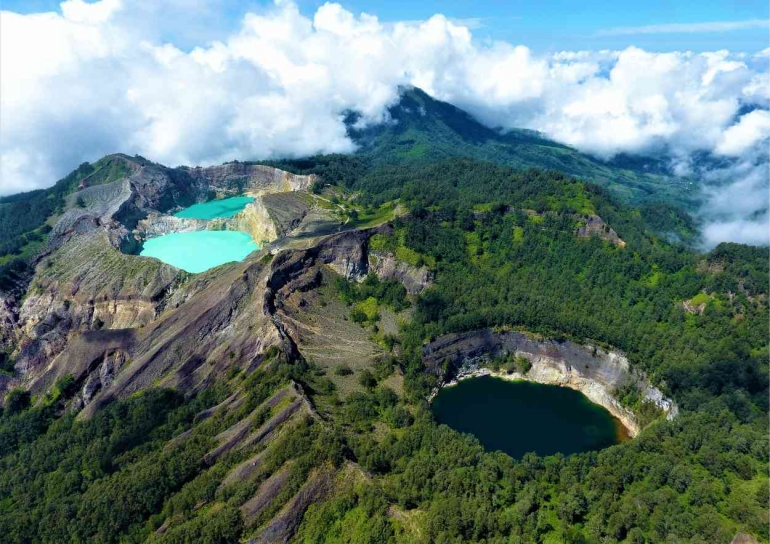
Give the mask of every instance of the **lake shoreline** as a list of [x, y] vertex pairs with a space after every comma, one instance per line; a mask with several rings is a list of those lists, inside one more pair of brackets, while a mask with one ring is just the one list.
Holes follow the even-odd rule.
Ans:
[[[525, 374], [514, 372], [510, 374], [483, 367], [478, 368], [460, 369], [453, 379], [438, 386], [433, 390], [428, 398], [429, 405], [443, 388], [456, 386], [460, 381], [487, 376], [513, 382], [519, 381], [566, 387], [580, 392], [591, 402], [607, 410], [616, 422], [621, 425], [627, 436], [626, 441], [635, 438], [638, 434], [640, 429], [635, 417], [631, 411], [623, 407], [617, 402], [600, 402], [605, 396], [590, 395], [586, 393], [586, 387], [577, 382], [568, 379], [561, 381], [557, 381], [541, 379], [534, 379], [529, 373]], [[603, 386], [592, 380], [590, 390], [598, 388], [603, 390]], [[622, 434], [618, 433], [619, 439]]]
[[591, 451], [600, 451], [629, 439], [622, 424], [604, 408], [591, 401], [574, 389], [522, 380], [501, 379], [490, 374], [463, 379], [449, 387], [442, 388], [429, 407], [437, 422], [460, 432], [471, 434], [479, 440], [487, 451], [501, 450], [517, 460], [530, 451], [542, 456], [561, 454], [566, 456]]

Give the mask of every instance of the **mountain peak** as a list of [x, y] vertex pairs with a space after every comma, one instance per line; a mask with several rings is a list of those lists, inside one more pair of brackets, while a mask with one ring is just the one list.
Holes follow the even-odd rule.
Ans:
[[396, 163], [440, 160], [452, 157], [473, 158], [519, 169], [534, 167], [557, 170], [610, 188], [622, 199], [630, 202], [665, 201], [688, 208], [692, 205], [691, 187], [686, 181], [663, 174], [660, 169], [649, 169], [645, 160], [617, 160], [609, 163], [548, 139], [538, 132], [527, 129], [513, 129], [504, 133], [484, 125], [468, 112], [456, 106], [432, 97], [420, 88], [404, 86], [399, 89], [400, 95], [398, 101], [388, 108], [388, 119], [381, 123], [360, 128], [356, 125], [361, 116], [354, 113], [349, 114], [346, 120], [349, 135], [359, 147], [358, 153], [377, 163]]

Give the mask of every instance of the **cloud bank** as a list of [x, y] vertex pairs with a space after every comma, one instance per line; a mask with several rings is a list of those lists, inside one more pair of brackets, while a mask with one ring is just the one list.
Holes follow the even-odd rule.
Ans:
[[[682, 174], [697, 174], [704, 183], [707, 244], [727, 240], [767, 243], [767, 142], [770, 135], [768, 52], [750, 55], [722, 51], [697, 54], [687, 52], [651, 53], [633, 47], [622, 51], [579, 51], [536, 56], [528, 47], [474, 40], [470, 28], [439, 14], [423, 22], [381, 23], [373, 14], [356, 16], [337, 4], [323, 4], [311, 18], [302, 15], [294, 3], [281, 1], [263, 12], [247, 14], [236, 31], [186, 50], [162, 39], [176, 22], [167, 14], [192, 9], [206, 14], [215, 0], [103, 0], [93, 3], [71, 0], [61, 3], [61, 12], [29, 15], [0, 12], [0, 99], [3, 105], [0, 126], [0, 195], [49, 185], [80, 163], [113, 152], [137, 153], [166, 164], [212, 164], [234, 159], [286, 157], [355, 150], [342, 121], [343, 110], [359, 110], [365, 123], [377, 123], [397, 97], [399, 85], [416, 85], [435, 97], [463, 107], [492, 127], [529, 127], [604, 159], [621, 153], [665, 155]], [[720, 168], [703, 169], [692, 158], [704, 153], [723, 159]]]
[[754, 28], [763, 28], [768, 29], [770, 26], [770, 21], [759, 19], [750, 19], [752, 20], [734, 21], [723, 21], [699, 23], [676, 23], [653, 25], [626, 27], [620, 27], [598, 31], [596, 35], [603, 36], [612, 36], [646, 34], [695, 33], [703, 33], [726, 32]]

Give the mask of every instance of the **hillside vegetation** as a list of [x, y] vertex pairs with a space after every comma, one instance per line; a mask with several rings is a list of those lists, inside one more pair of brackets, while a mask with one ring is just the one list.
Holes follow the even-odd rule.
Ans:
[[[317, 173], [367, 213], [395, 200], [410, 210], [370, 241], [374, 247], [431, 269], [433, 282], [418, 294], [409, 294], [394, 280], [349, 283], [329, 270], [295, 278], [294, 304], [313, 319], [331, 302], [348, 310], [348, 326], [360, 327], [387, 354], [368, 368], [321, 365], [300, 353], [294, 356], [272, 347], [260, 367], [241, 370], [235, 352], [223, 357], [234, 365], [227, 377], [188, 395], [151, 387], [103, 408], [85, 422], [63, 412], [73, 391], [66, 377], [42, 399], [17, 391], [8, 395], [0, 422], [0, 530], [8, 542], [189, 543], [275, 542], [344, 543], [570, 542], [589, 543], [728, 542], [741, 531], [768, 542], [768, 249], [724, 243], [705, 255], [657, 236], [652, 229], [682, 227], [678, 215], [636, 209], [604, 188], [553, 170], [520, 170], [467, 158], [411, 163], [334, 156], [279, 163], [299, 173]], [[567, 338], [620, 348], [681, 406], [680, 416], [667, 422], [631, 388], [620, 399], [648, 424], [634, 440], [597, 452], [514, 459], [500, 452], [485, 452], [476, 439], [436, 424], [425, 400], [437, 381], [422, 363], [422, 345], [440, 335], [489, 327], [521, 329], [552, 338]], [[626, 245], [576, 233], [587, 216], [599, 215]], [[386, 334], [383, 315], [399, 312], [398, 331]], [[695, 300], [704, 310], [695, 312], [684, 302]]]
[[690, 210], [698, 198], [691, 180], [674, 177], [656, 160], [620, 156], [609, 162], [605, 162], [553, 141], [534, 131], [519, 129], [503, 132], [486, 127], [466, 112], [452, 105], [432, 98], [420, 89], [403, 89], [399, 102], [388, 110], [389, 118], [387, 122], [362, 129], [354, 129], [355, 114], [349, 117], [349, 131], [355, 142], [361, 146], [357, 154], [379, 164], [409, 164], [429, 162], [455, 157], [473, 158], [519, 169], [534, 167], [557, 170], [609, 188], [622, 200], [638, 204], [646, 202], [667, 203]]

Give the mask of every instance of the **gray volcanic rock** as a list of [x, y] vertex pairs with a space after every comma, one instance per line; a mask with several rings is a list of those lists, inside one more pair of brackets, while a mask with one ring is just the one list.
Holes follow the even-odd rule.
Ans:
[[183, 167], [179, 170], [186, 172], [200, 191], [207, 191], [211, 188], [230, 194], [239, 194], [243, 192], [265, 192], [269, 193], [308, 190], [315, 180], [315, 176], [297, 175], [268, 166], [234, 162], [212, 167]]
[[346, 278], [360, 281], [369, 273], [368, 246], [368, 241], [371, 236], [379, 232], [389, 232], [393, 230], [388, 225], [374, 229], [349, 231], [341, 234], [328, 237], [315, 249], [323, 263], [328, 265], [336, 272]]
[[147, 218], [139, 221], [136, 227], [135, 233], [139, 234], [141, 238], [146, 239], [160, 236], [171, 233], [192, 232], [206, 230], [220, 230], [218, 229], [212, 229], [211, 221], [200, 219], [182, 218], [169, 215], [154, 213], [150, 213]]
[[312, 473], [299, 491], [259, 533], [257, 537], [248, 541], [247, 544], [262, 544], [287, 543], [297, 530], [304, 514], [310, 505], [318, 502], [326, 497], [333, 491], [335, 471], [330, 468], [321, 468]]
[[432, 284], [433, 276], [430, 270], [427, 266], [417, 267], [411, 265], [398, 259], [390, 253], [369, 251], [368, 262], [370, 268], [381, 280], [388, 279], [395, 279], [402, 282], [408, 293], [413, 294], [417, 294], [421, 292]]
[[581, 221], [582, 225], [577, 230], [576, 234], [580, 237], [587, 237], [596, 236], [603, 240], [620, 247], [624, 247], [627, 245], [610, 226], [605, 223], [600, 216], [591, 214], [582, 216]]

